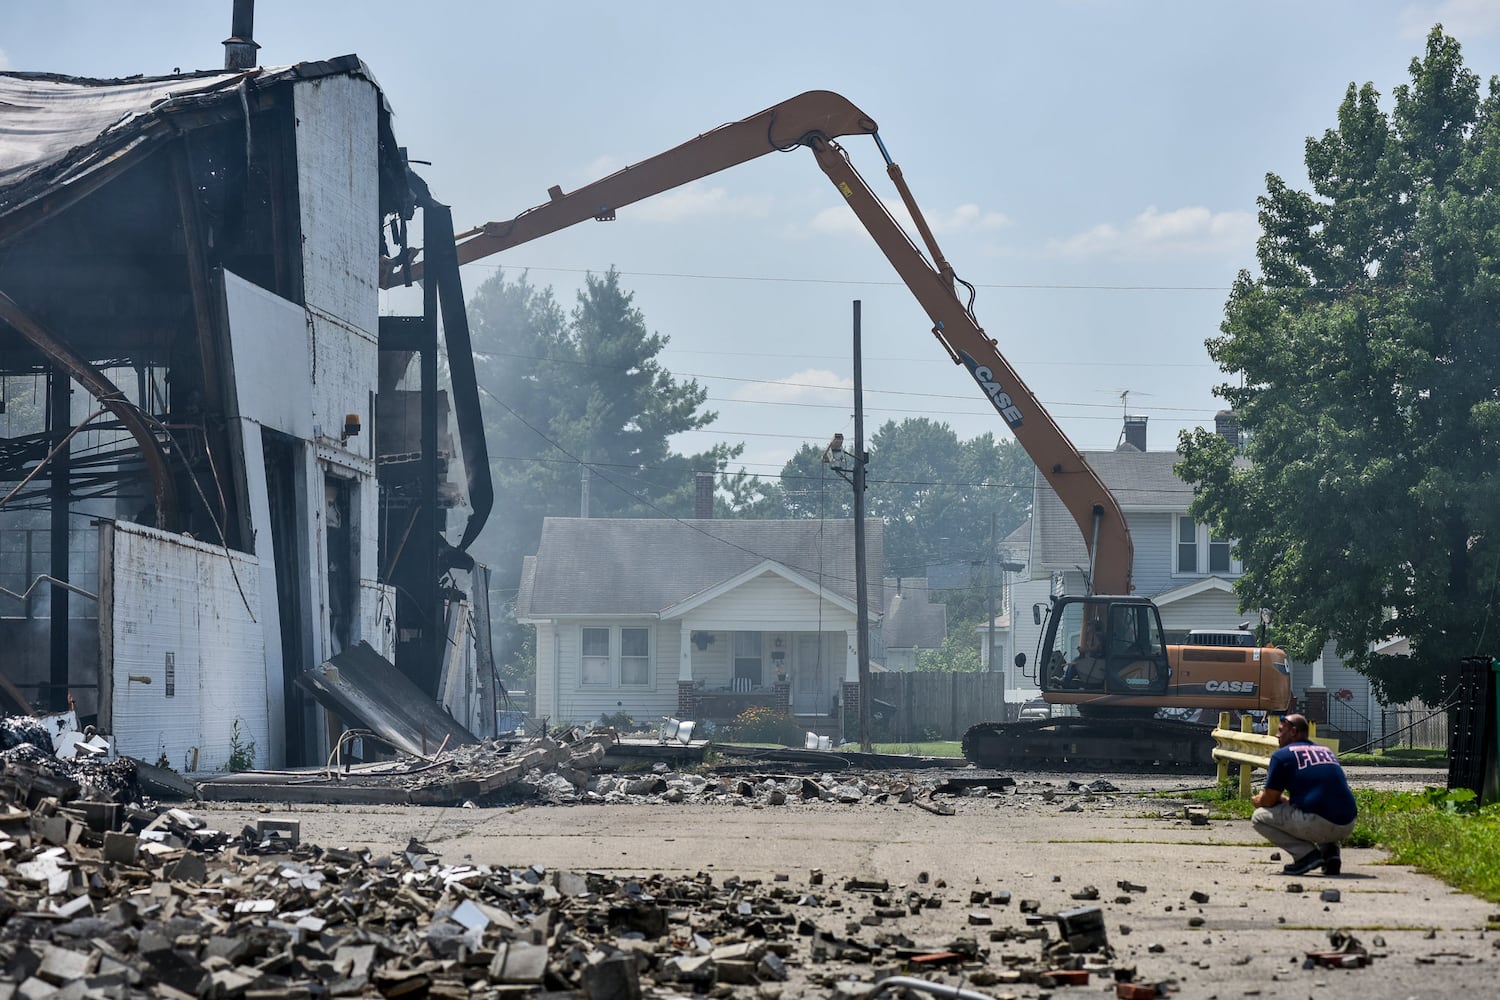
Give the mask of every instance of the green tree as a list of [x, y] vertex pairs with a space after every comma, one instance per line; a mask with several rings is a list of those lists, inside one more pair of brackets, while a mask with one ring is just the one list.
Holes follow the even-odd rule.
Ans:
[[[1482, 99], [1479, 78], [1462, 65], [1459, 44], [1437, 27], [1428, 36], [1425, 55], [1410, 62], [1410, 83], [1396, 88], [1392, 113], [1382, 112], [1374, 86], [1348, 87], [1334, 127], [1305, 145], [1310, 192], [1297, 191], [1270, 174], [1260, 205], [1259, 278], [1242, 272], [1231, 291], [1219, 337], [1208, 340], [1209, 354], [1239, 382], [1216, 391], [1233, 405], [1245, 434], [1242, 457], [1223, 440], [1203, 431], [1182, 435], [1180, 474], [1195, 485], [1194, 513], [1238, 541], [1246, 572], [1237, 585], [1243, 603], [1274, 609], [1283, 641], [1303, 660], [1315, 656], [1330, 637], [1344, 657], [1369, 675], [1383, 698], [1443, 700], [1460, 657], [1496, 650], [1500, 624], [1493, 613], [1500, 559], [1500, 484], [1500, 351], [1500, 81], [1492, 77]], [[1371, 644], [1399, 636], [1410, 639], [1410, 656], [1372, 655]]]
[[980, 672], [982, 668], [980, 647], [983, 642], [975, 632], [976, 622], [970, 621], [956, 624], [950, 623], [947, 634], [940, 649], [922, 649], [917, 652], [916, 667], [917, 671], [946, 672]]
[[[997, 542], [1025, 519], [1032, 489], [1033, 465], [1021, 447], [1013, 441], [999, 442], [989, 433], [961, 442], [947, 424], [920, 417], [888, 422], [876, 430], [868, 443], [866, 516], [883, 520], [887, 573], [922, 576], [930, 563], [960, 560], [983, 562], [989, 541], [993, 514]], [[760, 498], [739, 512], [740, 516], [795, 518], [847, 518], [853, 515], [852, 485], [822, 462], [823, 446], [803, 445], [771, 483], [760, 484]], [[853, 442], [846, 439], [846, 465], [852, 465]]]

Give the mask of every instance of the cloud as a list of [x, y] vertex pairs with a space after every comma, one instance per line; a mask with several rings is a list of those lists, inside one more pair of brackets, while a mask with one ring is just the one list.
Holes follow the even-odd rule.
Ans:
[[1436, 3], [1410, 5], [1401, 14], [1403, 37], [1415, 40], [1423, 40], [1435, 24], [1441, 23], [1445, 32], [1462, 43], [1471, 39], [1500, 33], [1500, 6], [1492, 0], [1442, 0]]
[[760, 381], [744, 385], [730, 394], [736, 400], [766, 403], [821, 403], [849, 401], [853, 386], [852, 378], [845, 377], [828, 370], [806, 369], [773, 381]]
[[1074, 236], [1048, 241], [1048, 253], [1063, 257], [1132, 256], [1165, 257], [1187, 255], [1242, 253], [1253, 245], [1259, 231], [1255, 214], [1246, 212], [1214, 212], [1199, 206], [1182, 208], [1163, 213], [1152, 205], [1121, 229], [1110, 223], [1102, 223]]
[[0, 70], [8, 70], [12, 68], [11, 62], [8, 56], [4, 50], [0, 48]]
[[[927, 221], [936, 235], [994, 231], [1008, 227], [1011, 221], [1002, 213], [983, 210], [976, 204], [966, 203], [941, 214], [926, 214]], [[856, 235], [862, 238], [867, 235], [857, 216], [845, 205], [836, 205], [820, 211], [805, 226], [793, 227], [793, 235], [803, 237], [829, 235]], [[918, 239], [917, 228], [905, 205], [897, 199], [882, 198], [881, 202], [889, 213], [914, 239]]]

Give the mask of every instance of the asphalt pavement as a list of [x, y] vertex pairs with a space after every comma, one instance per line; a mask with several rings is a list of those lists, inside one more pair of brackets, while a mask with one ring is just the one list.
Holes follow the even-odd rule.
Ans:
[[[501, 809], [382, 806], [270, 808], [204, 804], [194, 812], [230, 831], [265, 815], [297, 818], [303, 841], [394, 852], [414, 837], [448, 861], [641, 875], [710, 875], [800, 885], [842, 886], [850, 878], [879, 879], [939, 895], [943, 905], [887, 921], [882, 928], [840, 928], [868, 936], [891, 932], [936, 948], [960, 936], [977, 937], [999, 966], [1005, 954], [1037, 953], [1037, 942], [990, 940], [1028, 925], [1019, 901], [1035, 900], [1042, 914], [1099, 906], [1116, 965], [1135, 965], [1139, 981], [1162, 983], [1187, 997], [1383, 998], [1491, 995], [1500, 965], [1500, 906], [1455, 891], [1413, 869], [1389, 864], [1380, 850], [1345, 848], [1343, 875], [1283, 877], [1272, 847], [1256, 838], [1245, 820], [1194, 822], [1170, 791], [1205, 784], [1195, 776], [1106, 776], [1120, 791], [1095, 795], [1069, 786], [1094, 776], [1029, 775], [1002, 792], [937, 797], [953, 814], [943, 816], [891, 798], [850, 803], [793, 801], [780, 806], [648, 802], [613, 805], [519, 806]], [[1352, 783], [1417, 788], [1443, 783], [1442, 772], [1351, 769]], [[1352, 937], [1370, 957], [1360, 968], [1308, 967], [1307, 953], [1329, 950]], [[1037, 997], [1050, 992], [1034, 983], [974, 987], [989, 996]], [[1097, 995], [1105, 970], [1097, 970], [1088, 988], [1057, 988], [1053, 996]], [[1166, 787], [1167, 798], [1146, 794]]]

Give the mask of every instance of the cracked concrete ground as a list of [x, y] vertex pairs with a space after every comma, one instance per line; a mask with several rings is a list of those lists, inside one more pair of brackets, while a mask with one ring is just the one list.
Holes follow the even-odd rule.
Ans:
[[[889, 880], [896, 896], [903, 886], [943, 898], [943, 906], [846, 929], [852, 941], [892, 932], [937, 946], [961, 936], [974, 937], [998, 959], [1005, 953], [1036, 955], [1037, 943], [989, 939], [1025, 925], [1020, 900], [1037, 900], [1042, 913], [1098, 905], [1118, 963], [1135, 964], [1142, 982], [1175, 982], [1178, 997], [1270, 997], [1299, 998], [1446, 997], [1459, 990], [1488, 989], [1500, 968], [1500, 906], [1455, 892], [1433, 878], [1387, 863], [1379, 850], [1345, 848], [1343, 876], [1287, 878], [1244, 820], [1194, 825], [1182, 817], [1182, 803], [1141, 794], [1161, 779], [1110, 776], [1123, 792], [1090, 797], [1067, 793], [1065, 781], [1028, 776], [1007, 794], [947, 798], [955, 813], [946, 817], [896, 803], [789, 802], [785, 805], [635, 804], [474, 808], [309, 806], [271, 809], [203, 803], [193, 811], [213, 825], [232, 831], [265, 815], [297, 817], [304, 842], [391, 851], [416, 838], [447, 861], [601, 872], [619, 876], [712, 874], [718, 883], [731, 876], [810, 888], [816, 870], [834, 891], [852, 878]], [[1304, 968], [1304, 953], [1329, 950], [1329, 933], [1348, 929], [1375, 958], [1367, 968]], [[1044, 987], [1035, 983], [971, 986], [995, 997], [1096, 995], [1102, 981], [1095, 975], [1089, 987]], [[1416, 788], [1443, 782], [1440, 772], [1388, 773], [1353, 781]], [[1098, 889], [1097, 902], [1082, 902], [1089, 888]], [[826, 910], [815, 914], [821, 924], [833, 922]], [[1003, 889], [1012, 895], [1009, 904], [996, 903]]]

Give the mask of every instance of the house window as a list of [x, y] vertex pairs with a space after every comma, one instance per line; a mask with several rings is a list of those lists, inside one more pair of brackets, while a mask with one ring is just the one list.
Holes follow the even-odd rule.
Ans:
[[1193, 518], [1183, 516], [1178, 518], [1175, 573], [1198, 573], [1197, 540], [1197, 527]]
[[1233, 557], [1233, 540], [1218, 537], [1208, 527], [1185, 515], [1175, 518], [1176, 526], [1174, 541], [1174, 575], [1239, 575], [1242, 571], [1242, 563]]
[[734, 639], [734, 677], [736, 681], [746, 682], [754, 688], [762, 685], [763, 654], [762, 649], [762, 635], [757, 632], [736, 632]]
[[645, 685], [650, 683], [650, 629], [637, 627], [621, 628], [621, 651], [620, 684], [625, 685]]
[[582, 648], [580, 666], [580, 684], [585, 685], [609, 685], [611, 681], [610, 658], [610, 628], [586, 627], [582, 629]]
[[1225, 574], [1233, 572], [1231, 554], [1232, 545], [1229, 540], [1218, 538], [1210, 531], [1208, 546], [1209, 562], [1208, 569], [1211, 574]]
[[651, 653], [651, 629], [644, 627], [582, 627], [581, 632], [580, 683], [584, 686], [617, 687], [622, 686], [649, 686], [653, 680]]

